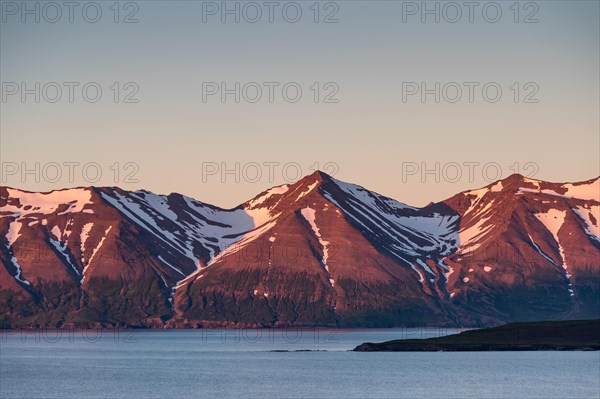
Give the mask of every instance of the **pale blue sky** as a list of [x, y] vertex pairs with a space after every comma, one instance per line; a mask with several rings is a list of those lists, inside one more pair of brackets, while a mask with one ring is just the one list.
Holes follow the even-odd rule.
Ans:
[[[409, 204], [420, 205], [445, 198], [457, 192], [487, 184], [479, 166], [472, 182], [465, 175], [455, 183], [402, 177], [403, 162], [434, 163], [496, 162], [506, 177], [512, 165], [538, 164], [537, 178], [553, 181], [578, 181], [598, 176], [600, 167], [599, 110], [599, 10], [598, 1], [538, 1], [537, 24], [514, 23], [510, 2], [500, 2], [504, 14], [498, 23], [487, 23], [476, 10], [474, 24], [463, 18], [456, 23], [420, 23], [418, 14], [402, 21], [402, 1], [338, 1], [337, 24], [314, 23], [309, 2], [298, 2], [305, 13], [297, 24], [286, 23], [276, 11], [274, 23], [221, 23], [216, 16], [202, 22], [202, 1], [140, 1], [134, 24], [113, 23], [109, 2], [100, 2], [104, 13], [98, 24], [87, 23], [76, 10], [74, 22], [19, 22], [19, 16], [7, 15], [0, 32], [2, 82], [97, 82], [103, 89], [103, 100], [91, 105], [76, 96], [75, 103], [21, 102], [14, 95], [1, 104], [1, 162], [34, 162], [98, 162], [105, 172], [98, 185], [113, 185], [110, 164], [138, 163], [137, 184], [119, 183], [125, 189], [145, 188], [159, 193], [180, 192], [223, 207], [236, 205], [272, 185], [286, 183], [279, 167], [271, 183], [264, 174], [260, 181], [235, 183], [230, 175], [224, 184], [218, 177], [202, 178], [202, 163], [297, 162], [308, 175], [312, 164], [334, 162], [340, 167], [335, 177], [362, 185]], [[274, 103], [202, 102], [202, 82], [298, 82], [304, 91], [300, 102], [291, 105], [278, 97]], [[402, 82], [497, 82], [504, 89], [501, 101], [490, 104], [477, 97], [474, 103], [402, 101]], [[338, 104], [313, 103], [309, 86], [314, 82], [334, 82], [339, 86]], [[46, 190], [75, 185], [89, 185], [78, 175], [77, 181], [36, 182], [30, 177], [24, 183], [12, 176], [2, 183], [32, 190]], [[139, 87], [138, 104], [112, 103], [111, 82], [135, 82]], [[512, 102], [511, 82], [535, 82], [539, 88], [537, 105]], [[519, 18], [532, 11], [522, 9]]]

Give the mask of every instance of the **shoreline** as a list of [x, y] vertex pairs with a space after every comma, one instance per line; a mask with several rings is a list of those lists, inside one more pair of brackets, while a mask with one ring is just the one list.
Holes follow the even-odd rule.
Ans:
[[479, 351], [593, 351], [600, 350], [600, 319], [592, 320], [558, 321], [550, 321], [511, 323], [496, 327], [465, 331], [457, 334], [425, 339], [413, 339], [395, 340], [378, 343], [363, 343], [352, 350], [356, 352], [427, 352], [450, 351], [456, 352]]

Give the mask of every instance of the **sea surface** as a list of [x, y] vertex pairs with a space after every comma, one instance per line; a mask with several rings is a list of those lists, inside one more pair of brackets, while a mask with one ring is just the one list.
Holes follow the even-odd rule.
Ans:
[[512, 352], [362, 353], [348, 351], [360, 343], [402, 338], [423, 338], [453, 333], [457, 330], [429, 328], [424, 329], [324, 330], [320, 329], [248, 330], [209, 329], [203, 330], [160, 330], [50, 331], [38, 332], [4, 331], [0, 338], [0, 398], [6, 398], [245, 398], [495, 398], [600, 398], [600, 352]]

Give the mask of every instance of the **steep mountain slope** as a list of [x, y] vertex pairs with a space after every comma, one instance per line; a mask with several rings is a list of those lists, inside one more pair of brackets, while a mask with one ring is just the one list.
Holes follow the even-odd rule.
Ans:
[[316, 173], [292, 185], [275, 188], [242, 205], [247, 213], [261, 214], [262, 218], [256, 229], [250, 232], [177, 287], [175, 298], [177, 317], [171, 322], [176, 324], [197, 323], [252, 325], [302, 325], [306, 324], [337, 325], [386, 325], [395, 323], [445, 322], [448, 317], [430, 296], [424, 295], [422, 277], [425, 269], [434, 274], [426, 264], [414, 265], [414, 259], [428, 256], [438, 262], [440, 254], [450, 253], [457, 242], [453, 227], [459, 219], [456, 215], [441, 215], [428, 209], [418, 210], [352, 185], [337, 181], [324, 174]]
[[442, 324], [447, 325], [487, 325], [501, 322], [547, 318], [597, 317], [600, 294], [599, 179], [573, 184], [555, 184], [531, 180], [516, 175], [483, 188], [462, 193], [436, 204], [417, 209], [318, 172], [290, 185], [275, 187], [229, 211], [177, 194], [162, 196], [145, 191], [127, 192], [117, 188], [77, 188], [41, 194], [0, 187], [0, 245], [2, 249], [0, 273], [0, 322], [16, 326], [101, 326], [120, 325], [143, 326], [285, 326], [289, 325], [372, 326]]
[[[175, 281], [178, 275], [196, 270], [193, 264], [180, 273], [173, 270], [159, 257], [163, 251], [146, 232], [123, 217], [118, 211], [103, 200], [100, 189], [82, 188], [44, 193], [31, 193], [2, 188], [1, 226], [5, 234], [2, 241], [2, 264], [9, 275], [15, 276], [14, 281], [4, 279], [0, 282], [3, 304], [13, 314], [25, 305], [32, 316], [26, 324], [53, 325], [65, 322], [115, 323], [164, 317], [171, 311], [166, 299], [170, 291], [163, 279]], [[22, 301], [15, 301], [5, 290], [5, 284], [19, 284]]]
[[576, 184], [558, 184], [531, 180], [518, 175], [513, 176], [481, 189], [458, 194], [444, 202], [461, 214], [460, 248], [445, 261], [453, 270], [448, 279], [447, 289], [453, 297], [453, 301], [473, 313], [489, 312], [492, 307], [502, 320], [523, 320], [570, 317], [574, 314], [584, 317], [598, 316], [600, 293], [600, 246], [598, 227], [600, 212], [600, 182], [599, 178]]

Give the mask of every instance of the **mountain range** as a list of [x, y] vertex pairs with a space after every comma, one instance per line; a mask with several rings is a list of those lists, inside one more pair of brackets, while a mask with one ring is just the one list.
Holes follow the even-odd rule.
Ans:
[[418, 209], [353, 184], [342, 182], [320, 171], [291, 184], [274, 187], [232, 209], [223, 209], [180, 194], [158, 195], [144, 190], [126, 191], [116, 187], [85, 187], [40, 193], [0, 187], [0, 322], [4, 327], [25, 328], [69, 327], [96, 328], [116, 326], [162, 328], [323, 326], [330, 327], [450, 326], [489, 326], [516, 321], [600, 318], [600, 178], [577, 183], [551, 183], [514, 175], [479, 189], [464, 192]]

